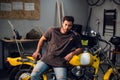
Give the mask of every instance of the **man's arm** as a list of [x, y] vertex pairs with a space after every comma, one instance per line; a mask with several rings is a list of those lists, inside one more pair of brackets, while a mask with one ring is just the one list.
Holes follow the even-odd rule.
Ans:
[[43, 36], [39, 39], [39, 40], [36, 51], [35, 51], [32, 56], [35, 60], [38, 56], [41, 57], [40, 53], [39, 53], [42, 48], [43, 45], [45, 40], [47, 39]]
[[67, 55], [63, 58], [67, 61], [70, 61], [73, 56], [79, 54], [83, 52], [83, 48], [78, 48], [76, 49], [68, 54], [69, 55]]
[[70, 53], [73, 55], [79, 54], [83, 52], [83, 48], [78, 48], [73, 51]]

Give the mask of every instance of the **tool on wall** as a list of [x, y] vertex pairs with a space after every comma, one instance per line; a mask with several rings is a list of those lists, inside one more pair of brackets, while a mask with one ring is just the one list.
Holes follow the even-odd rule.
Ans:
[[[57, 13], [55, 17], [55, 25], [60, 26], [61, 26], [61, 22], [63, 17], [64, 17], [65, 13], [64, 12], [64, 5], [62, 0], [60, 0], [60, 1], [60, 5], [58, 0], [57, 0], [56, 1], [56, 13]], [[57, 17], [57, 22], [56, 20]]]
[[62, 17], [66, 16], [65, 15], [64, 8], [63, 0], [61, 0], [61, 7], [62, 11], [61, 9], [62, 13]]
[[92, 12], [92, 8], [91, 6], [88, 18], [86, 27], [85, 28], [85, 35], [89, 34], [90, 28], [90, 21]]

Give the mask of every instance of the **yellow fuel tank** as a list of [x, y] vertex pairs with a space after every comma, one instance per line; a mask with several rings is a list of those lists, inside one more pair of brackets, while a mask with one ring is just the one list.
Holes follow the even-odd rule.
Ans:
[[93, 57], [90, 53], [86, 52], [87, 53], [81, 53], [78, 55], [74, 55], [73, 58], [68, 62], [72, 65], [77, 66], [81, 66], [92, 65], [93, 61]]

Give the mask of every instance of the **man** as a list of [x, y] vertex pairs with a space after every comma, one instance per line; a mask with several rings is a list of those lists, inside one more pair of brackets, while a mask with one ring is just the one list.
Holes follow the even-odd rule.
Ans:
[[31, 74], [31, 80], [39, 80], [39, 76], [51, 67], [52, 67], [55, 73], [57, 80], [65, 80], [67, 79], [67, 75], [66, 62], [71, 60], [70, 59], [74, 56], [72, 55], [78, 54], [82, 52], [80, 37], [80, 35], [79, 35], [75, 32], [71, 30], [72, 27], [74, 22], [74, 18], [71, 16], [66, 16], [63, 18], [62, 27], [55, 28], [51, 28], [46, 31], [40, 39], [38, 43], [36, 51], [34, 52], [32, 56], [36, 59], [39, 55], [39, 57], [41, 56], [40, 53], [39, 53], [42, 48], [42, 47], [44, 43], [44, 42], [48, 42], [48, 49], [46, 54], [45, 52], [39, 61], [38, 61]]

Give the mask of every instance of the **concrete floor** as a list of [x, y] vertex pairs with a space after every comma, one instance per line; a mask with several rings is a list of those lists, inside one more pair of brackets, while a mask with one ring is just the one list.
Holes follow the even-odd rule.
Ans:
[[9, 80], [9, 75], [7, 70], [0, 70], [0, 80]]

